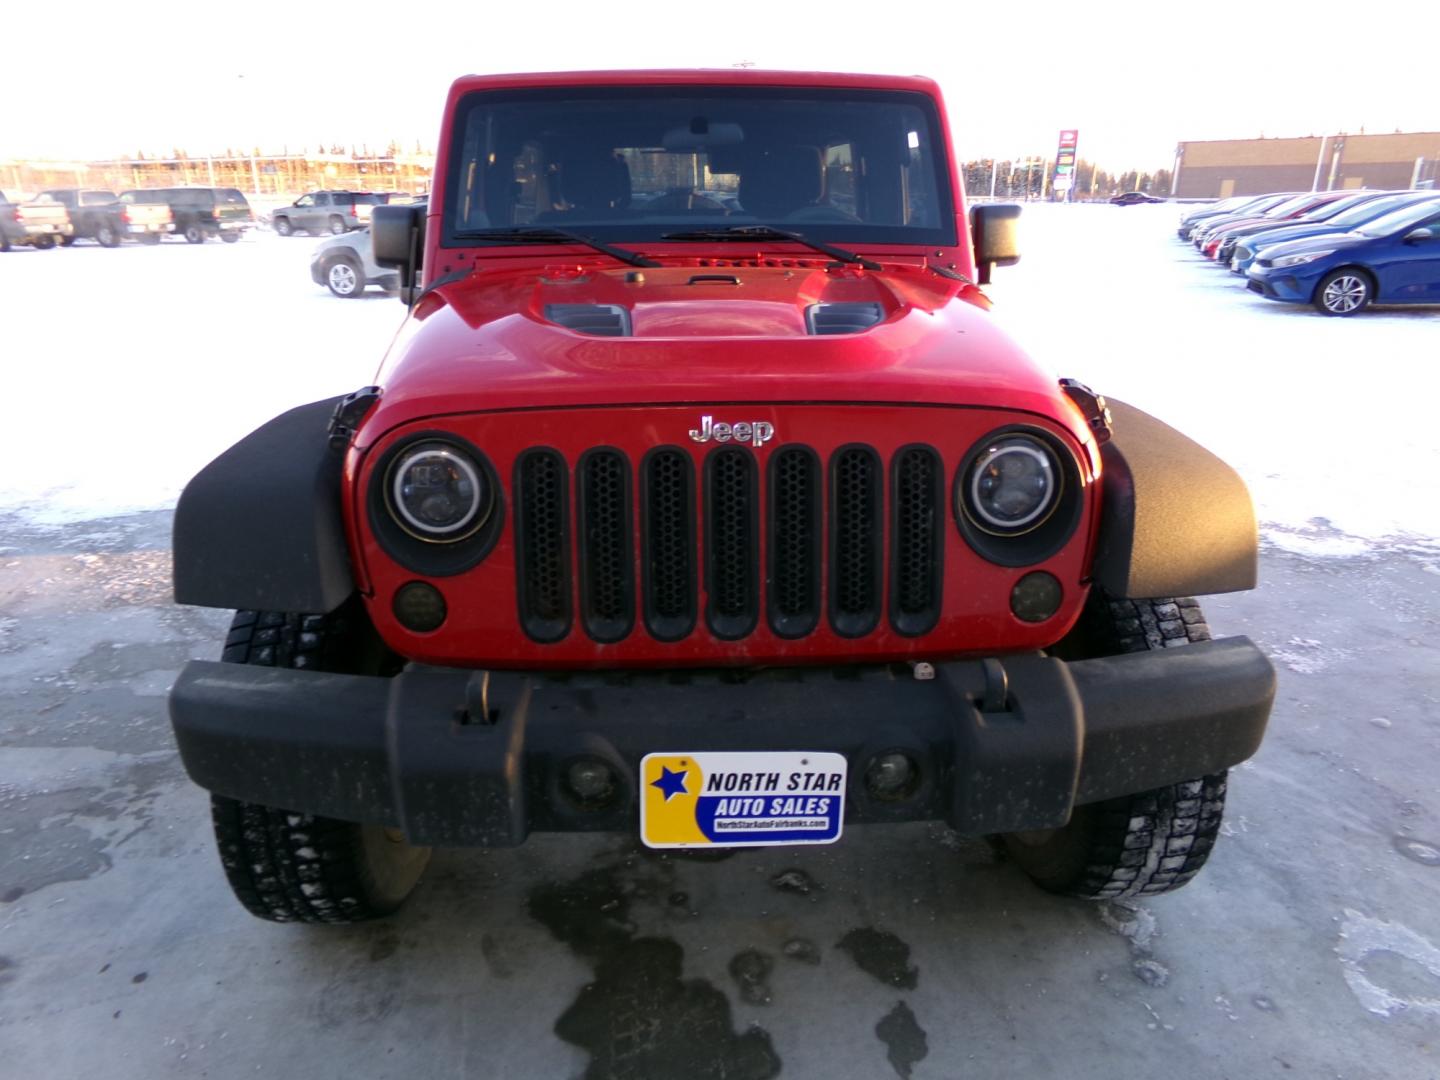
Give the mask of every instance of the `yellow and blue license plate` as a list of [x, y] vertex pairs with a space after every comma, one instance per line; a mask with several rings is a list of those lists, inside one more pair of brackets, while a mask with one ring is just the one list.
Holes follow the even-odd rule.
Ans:
[[744, 752], [651, 753], [641, 763], [640, 829], [642, 842], [650, 848], [723, 847], [733, 846], [831, 844], [841, 837], [848, 763], [843, 755], [829, 752]]

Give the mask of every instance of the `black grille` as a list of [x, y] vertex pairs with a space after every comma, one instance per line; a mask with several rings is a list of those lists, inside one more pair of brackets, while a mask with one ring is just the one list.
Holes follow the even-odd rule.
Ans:
[[891, 622], [899, 633], [913, 636], [930, 631], [938, 619], [940, 606], [943, 505], [943, 469], [936, 453], [928, 447], [911, 446], [897, 453], [892, 466], [892, 487]]
[[774, 632], [783, 637], [801, 637], [813, 631], [818, 622], [820, 605], [821, 557], [821, 489], [818, 457], [806, 447], [787, 447], [772, 453], [769, 469], [769, 568], [768, 577], [769, 621]]
[[708, 622], [716, 636], [729, 639], [743, 637], [753, 631], [758, 614], [758, 539], [756, 466], [753, 454], [745, 449], [729, 448], [714, 451], [706, 462], [706, 530]]
[[830, 604], [832, 626], [839, 635], [850, 637], [861, 636], [875, 629], [880, 613], [882, 535], [880, 531], [882, 471], [878, 456], [869, 447], [849, 446], [836, 451], [831, 460], [831, 581]]
[[599, 642], [619, 641], [630, 633], [634, 619], [634, 565], [632, 535], [631, 484], [629, 461], [617, 450], [602, 448], [589, 451], [582, 457], [578, 470], [578, 507], [581, 544], [580, 567], [582, 621], [588, 634]]
[[650, 633], [659, 640], [672, 641], [688, 635], [694, 627], [696, 608], [695, 566], [696, 557], [694, 469], [689, 454], [677, 448], [665, 447], [649, 452], [643, 464], [645, 619]]
[[517, 574], [520, 612], [525, 633], [539, 642], [553, 642], [567, 635], [571, 622], [571, 585], [569, 569], [568, 485], [566, 464], [560, 454], [550, 449], [528, 450], [518, 458], [515, 467]]

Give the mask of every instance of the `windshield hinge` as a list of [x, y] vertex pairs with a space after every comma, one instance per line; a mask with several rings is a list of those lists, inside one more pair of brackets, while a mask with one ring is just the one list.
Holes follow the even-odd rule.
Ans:
[[379, 386], [366, 386], [343, 397], [337, 405], [330, 420], [328, 430], [328, 440], [331, 448], [338, 450], [346, 446], [354, 436], [359, 423], [381, 395]]
[[1104, 397], [1096, 394], [1082, 382], [1071, 378], [1060, 378], [1059, 383], [1063, 391], [1079, 408], [1096, 439], [1097, 443], [1103, 445], [1113, 436], [1111, 414]]

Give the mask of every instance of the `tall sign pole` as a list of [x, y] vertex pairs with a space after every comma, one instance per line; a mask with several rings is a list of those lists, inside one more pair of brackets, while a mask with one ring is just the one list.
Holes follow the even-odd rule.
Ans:
[[1063, 194], [1063, 199], [1068, 202], [1072, 201], [1077, 161], [1078, 129], [1063, 129], [1059, 135], [1059, 143], [1053, 173], [1052, 189]]

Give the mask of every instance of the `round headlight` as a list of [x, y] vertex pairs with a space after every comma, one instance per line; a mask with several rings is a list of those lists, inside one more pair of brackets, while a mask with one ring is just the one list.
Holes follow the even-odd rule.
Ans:
[[490, 496], [483, 473], [469, 456], [454, 446], [431, 442], [413, 447], [399, 457], [392, 468], [388, 486], [389, 502], [397, 523], [409, 533], [421, 539], [436, 542], [460, 540], [470, 535], [483, 524], [488, 513]]
[[987, 444], [976, 456], [966, 475], [964, 504], [974, 523], [984, 531], [1006, 535], [1017, 535], [1031, 530], [1043, 522], [1057, 505], [1061, 478], [1053, 453], [1039, 440], [1023, 435], [1008, 435]]

